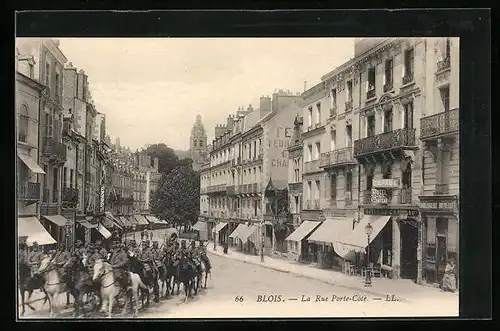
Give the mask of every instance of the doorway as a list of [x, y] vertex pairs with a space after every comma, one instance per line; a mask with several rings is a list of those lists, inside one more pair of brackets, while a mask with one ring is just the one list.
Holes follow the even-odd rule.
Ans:
[[417, 270], [418, 266], [417, 257], [418, 235], [418, 228], [414, 225], [418, 224], [416, 220], [410, 219], [400, 221], [401, 245], [401, 278], [411, 279], [416, 280], [417, 276]]

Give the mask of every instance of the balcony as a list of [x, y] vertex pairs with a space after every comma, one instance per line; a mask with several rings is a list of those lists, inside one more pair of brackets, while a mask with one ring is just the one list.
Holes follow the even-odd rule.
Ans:
[[207, 189], [207, 193], [225, 193], [226, 191], [226, 185], [224, 184], [219, 184], [221, 185], [217, 185], [209, 186]]
[[299, 182], [295, 183], [289, 183], [288, 185], [289, 191], [294, 192], [298, 192], [302, 191], [303, 187], [303, 183], [302, 182]]
[[66, 119], [63, 123], [63, 132], [62, 130], [63, 136], [71, 137], [71, 125], [69, 121], [67, 120]]
[[235, 193], [235, 186], [233, 185], [229, 185], [231, 186], [227, 186], [226, 189], [226, 194], [229, 195], [234, 195]]
[[370, 190], [366, 190], [364, 191], [363, 192], [363, 198], [362, 200], [363, 204], [371, 204], [372, 202], [372, 191]]
[[391, 91], [393, 88], [393, 83], [392, 81], [388, 81], [385, 85], [384, 83], [383, 89], [384, 93]]
[[398, 198], [398, 203], [401, 204], [411, 204], [412, 202], [412, 189], [411, 187], [409, 188], [401, 188], [399, 189]]
[[412, 83], [414, 78], [413, 75], [413, 73], [408, 73], [410, 74], [406, 74], [403, 78], [402, 81], [403, 85], [406, 85]]
[[52, 190], [52, 203], [58, 203], [60, 201], [59, 198], [59, 192], [61, 191], [53, 189], [55, 190]]
[[79, 196], [79, 190], [75, 188], [63, 188], [62, 193], [62, 203], [68, 205], [72, 206], [76, 206], [78, 204]]
[[320, 210], [320, 200], [318, 199], [314, 199], [316, 200], [307, 200], [306, 203], [305, 209], [310, 210]]
[[250, 193], [252, 193], [256, 194], [261, 192], [261, 187], [260, 183], [252, 183], [254, 184], [249, 184], [250, 188], [249, 187]]
[[345, 110], [346, 112], [352, 110], [353, 108], [353, 102], [352, 100], [350, 101], [345, 102]]
[[366, 93], [366, 99], [369, 100], [375, 98], [375, 89], [374, 87]]
[[315, 160], [307, 162], [304, 163], [304, 174], [313, 173], [322, 171], [322, 169], [320, 167], [320, 160], [318, 159], [319, 160]]
[[449, 188], [448, 184], [435, 184], [434, 196], [435, 195], [448, 195], [449, 193]]
[[66, 160], [66, 146], [54, 138], [52, 137], [44, 137], [43, 142], [43, 148], [42, 155], [47, 158], [51, 160], [56, 160], [60, 162], [65, 162]]
[[353, 156], [353, 147], [347, 147], [340, 149], [331, 151], [326, 153], [322, 153], [320, 161], [320, 167], [326, 168], [327, 167], [332, 167], [340, 165], [353, 164], [357, 163]]
[[400, 129], [357, 140], [354, 143], [354, 158], [395, 150], [406, 149], [404, 148], [413, 149], [416, 147], [415, 138], [415, 129]]
[[437, 72], [443, 71], [450, 68], [450, 57], [447, 57], [442, 60], [437, 62]]
[[20, 183], [18, 183], [18, 199], [22, 200], [31, 201], [36, 201], [40, 199], [40, 183], [24, 182]]
[[425, 117], [421, 119], [421, 125], [420, 138], [423, 140], [429, 140], [447, 136], [454, 135], [458, 134], [459, 130], [459, 109], [458, 108], [443, 112], [433, 115]]
[[332, 106], [334, 107], [330, 108], [330, 117], [335, 117], [337, 114], [337, 108], [336, 106]]

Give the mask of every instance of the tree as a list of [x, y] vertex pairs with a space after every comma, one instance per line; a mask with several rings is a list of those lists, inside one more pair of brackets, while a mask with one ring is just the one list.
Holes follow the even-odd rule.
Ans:
[[199, 174], [192, 169], [190, 164], [186, 164], [175, 167], [168, 173], [163, 173], [164, 178], [151, 199], [151, 210], [154, 215], [163, 219], [171, 221], [177, 226], [184, 225], [190, 225], [195, 222], [199, 213], [199, 195], [200, 181]]
[[[144, 150], [147, 155], [153, 157], [157, 157], [159, 161], [159, 172], [163, 174], [164, 173], [169, 173], [173, 169], [179, 164], [179, 158], [175, 154], [174, 150], [163, 143], [155, 144], [150, 145]], [[184, 160], [181, 161], [185, 162]]]

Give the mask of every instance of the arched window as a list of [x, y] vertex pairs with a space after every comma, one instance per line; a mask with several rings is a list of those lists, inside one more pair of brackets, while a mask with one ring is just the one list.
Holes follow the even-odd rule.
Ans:
[[199, 147], [203, 147], [203, 142], [201, 139], [199, 142]]
[[197, 140], [194, 140], [194, 147], [197, 147]]
[[18, 131], [18, 140], [22, 142], [27, 142], [28, 129], [29, 121], [28, 110], [27, 106], [23, 104], [20, 108], [19, 118]]

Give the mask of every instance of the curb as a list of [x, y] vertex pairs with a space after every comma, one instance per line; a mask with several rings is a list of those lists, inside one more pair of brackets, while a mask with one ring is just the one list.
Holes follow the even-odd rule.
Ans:
[[[385, 297], [388, 293], [381, 293], [364, 289], [358, 287], [345, 285], [334, 281], [329, 281], [317, 278], [307, 275], [277, 268], [259, 264], [260, 263], [251, 262], [243, 260], [237, 259], [231, 259], [236, 260], [248, 264], [256, 265], [264, 268], [274, 270], [279, 272], [291, 274], [300, 277], [315, 280], [323, 283], [340, 287], [345, 288], [350, 290], [359, 291], [369, 294], [377, 296]], [[399, 297], [397, 297], [398, 301], [401, 302], [410, 303], [410, 300]], [[213, 255], [229, 259], [231, 258], [225, 255], [220, 255], [212, 252], [208, 252]]]

